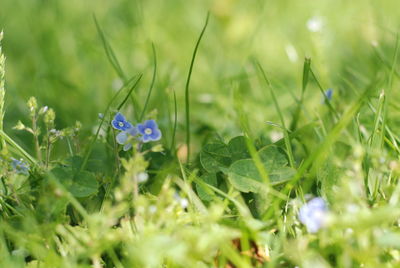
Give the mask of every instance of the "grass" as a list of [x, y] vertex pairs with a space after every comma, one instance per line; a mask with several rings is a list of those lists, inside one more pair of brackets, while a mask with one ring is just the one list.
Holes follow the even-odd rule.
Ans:
[[[0, 28], [4, 30], [0, 45], [0, 267], [397, 267], [400, 259], [400, 172], [399, 69], [398, 1], [368, 2], [357, 0], [350, 2], [327, 1], [312, 3], [293, 1], [233, 1], [219, 0], [195, 2], [171, 1], [41, 1], [3, 0], [0, 7]], [[154, 118], [162, 134], [161, 139], [146, 143], [128, 134], [124, 145], [119, 144], [124, 133], [110, 124], [118, 111], [134, 126]], [[300, 220], [299, 214], [304, 205], [317, 196], [326, 201], [327, 211], [322, 213], [323, 223], [316, 233]], [[332, 99], [325, 95], [327, 88], [333, 89]], [[127, 143], [133, 144], [131, 150], [122, 150]]]

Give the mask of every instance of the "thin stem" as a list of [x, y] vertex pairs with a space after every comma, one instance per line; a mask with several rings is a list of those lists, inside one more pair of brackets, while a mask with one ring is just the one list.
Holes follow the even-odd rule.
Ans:
[[37, 118], [36, 114], [32, 116], [32, 129], [34, 138], [35, 148], [38, 160], [39, 160], [40, 163], [42, 159], [40, 148], [39, 139], [39, 135], [37, 127]]
[[155, 48], [154, 44], [152, 43], [153, 58], [154, 66], [152, 79], [151, 83], [145, 102], [142, 112], [139, 118], [139, 121], [142, 121], [146, 111], [149, 101], [153, 88], [155, 83], [157, 71], [157, 60]]
[[[119, 94], [124, 89], [132, 82], [135, 77], [133, 77], [117, 91], [113, 97], [108, 104], [103, 114], [104, 116], [101, 120], [101, 121], [94, 136], [91, 140], [88, 146], [83, 162], [79, 171], [81, 171], [85, 168], [92, 150], [92, 148], [98, 137], [102, 126], [105, 120], [105, 117], [108, 113], [110, 109], [112, 104]], [[129, 92], [121, 104], [119, 105], [117, 110], [118, 110], [122, 107], [129, 97], [133, 90], [138, 84], [142, 76], [143, 75], [139, 75], [135, 83], [131, 88]]]
[[47, 125], [46, 127], [46, 131], [47, 135], [46, 135], [47, 140], [46, 149], [46, 162], [45, 164], [47, 170], [49, 162], [50, 156], [50, 140], [49, 129]]
[[189, 163], [190, 157], [190, 111], [189, 92], [189, 88], [191, 76], [193, 69], [195, 59], [199, 45], [206, 29], [208, 24], [209, 18], [209, 13], [208, 11], [205, 23], [197, 41], [193, 52], [190, 66], [186, 82], [185, 89], [185, 99], [186, 121], [186, 133], [187, 155], [187, 163]]
[[33, 164], [35, 165], [39, 165], [38, 164], [35, 159], [20, 146], [12, 139], [2, 130], [0, 128], [0, 136], [8, 143], [18, 151], [19, 153]]
[[284, 134], [285, 147], [286, 147], [287, 152], [290, 166], [295, 169], [295, 163], [293, 154], [291, 146], [291, 140], [287, 129], [285, 123], [282, 112], [272, 87], [272, 85], [259, 62], [257, 62], [257, 65], [262, 74], [264, 79], [267, 84], [272, 98], [280, 119]]
[[[1, 43], [3, 37], [3, 33], [1, 30], [0, 35], [0, 130], [3, 130], [3, 122], [5, 111], [4, 112], [5, 94], [5, 57], [2, 52], [2, 48]], [[5, 149], [6, 147], [6, 142], [1, 136], [0, 139], [1, 149]]]
[[172, 137], [170, 151], [171, 149], [171, 152], [175, 150], [175, 141], [176, 137], [177, 121], [177, 106], [176, 95], [175, 91], [173, 91], [174, 101], [174, 121]]

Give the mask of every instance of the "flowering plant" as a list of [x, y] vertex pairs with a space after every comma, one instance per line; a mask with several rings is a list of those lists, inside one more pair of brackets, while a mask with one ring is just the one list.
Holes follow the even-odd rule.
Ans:
[[125, 116], [118, 112], [114, 117], [111, 123], [114, 129], [120, 130], [121, 132], [117, 134], [116, 139], [116, 143], [123, 145], [123, 150], [127, 151], [132, 147], [132, 143], [129, 142], [129, 139], [132, 137], [136, 139], [137, 141], [145, 143], [153, 141], [157, 141], [161, 139], [162, 134], [155, 120], [147, 120], [142, 123], [140, 123], [135, 126], [126, 120]]

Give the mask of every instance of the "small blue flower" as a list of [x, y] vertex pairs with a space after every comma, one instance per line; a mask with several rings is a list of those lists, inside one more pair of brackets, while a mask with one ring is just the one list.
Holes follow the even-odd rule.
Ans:
[[29, 174], [29, 166], [25, 161], [24, 163], [23, 159], [18, 160], [14, 158], [12, 158], [11, 165], [14, 171], [18, 174], [30, 175]]
[[123, 146], [123, 150], [126, 151], [130, 150], [132, 147], [132, 143], [127, 143]]
[[147, 120], [142, 124], [138, 124], [137, 127], [138, 132], [142, 135], [141, 139], [144, 143], [152, 141], [156, 141], [160, 140], [162, 135], [160, 130], [159, 129], [155, 120]]
[[134, 127], [132, 127], [126, 131], [123, 131], [117, 134], [116, 139], [117, 143], [122, 145], [125, 144], [128, 139], [129, 135], [134, 136], [136, 136], [138, 133], [136, 128]]
[[138, 133], [137, 128], [132, 126], [131, 128], [126, 131], [123, 131], [117, 134], [116, 138], [116, 142], [121, 145], [124, 145], [123, 149], [124, 151], [128, 151], [132, 146], [132, 144], [131, 143], [127, 143], [129, 136], [129, 135], [134, 136], [136, 136]]
[[333, 90], [334, 89], [330, 88], [329, 89], [325, 91], [325, 97], [329, 102], [332, 98], [333, 94]]
[[316, 233], [319, 229], [325, 225], [327, 219], [328, 209], [325, 201], [322, 198], [318, 197], [314, 198], [300, 208], [299, 214], [299, 218], [300, 222], [306, 225], [308, 232], [312, 233]]
[[128, 137], [128, 133], [124, 131], [119, 133], [116, 136], [116, 142], [121, 145], [125, 144], [126, 140], [127, 142]]
[[123, 131], [126, 131], [132, 128], [132, 126], [130, 122], [128, 122], [122, 114], [118, 112], [115, 116], [112, 122], [112, 126], [116, 129]]

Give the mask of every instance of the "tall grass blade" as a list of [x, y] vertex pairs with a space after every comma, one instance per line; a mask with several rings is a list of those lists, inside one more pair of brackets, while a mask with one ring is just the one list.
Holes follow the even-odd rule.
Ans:
[[278, 102], [275, 95], [272, 85], [270, 81], [266, 75], [261, 65], [258, 61], [256, 61], [256, 65], [261, 73], [263, 78], [266, 83], [269, 90], [275, 106], [275, 108], [279, 116], [283, 130], [284, 134], [285, 145], [287, 152], [290, 166], [295, 169], [295, 163], [293, 154], [291, 146], [291, 142], [289, 134], [285, 124], [284, 118]]
[[311, 60], [310, 58], [305, 58], [304, 64], [303, 67], [302, 86], [301, 95], [294, 113], [292, 122], [290, 126], [290, 130], [293, 131], [297, 128], [297, 126], [300, 116], [304, 99], [304, 95], [309, 79]]
[[175, 151], [176, 138], [177, 122], [177, 104], [176, 95], [175, 91], [173, 91], [174, 101], [174, 121], [172, 135], [170, 151], [173, 152]]
[[187, 163], [189, 163], [191, 150], [190, 149], [190, 105], [189, 90], [190, 82], [194, 64], [195, 59], [197, 52], [199, 46], [206, 29], [208, 25], [209, 17], [210, 13], [207, 13], [207, 15], [206, 20], [201, 32], [197, 41], [193, 52], [189, 69], [185, 87], [185, 100], [186, 122], [186, 134], [187, 156], [187, 160], [186, 158]]
[[38, 166], [38, 164], [34, 157], [33, 157], [28, 153], [11, 138], [2, 130], [0, 130], [0, 135], [1, 139], [8, 143], [11, 147], [15, 148], [18, 153], [32, 164], [36, 166]]
[[110, 44], [106, 38], [104, 33], [99, 24], [97, 19], [95, 15], [93, 15], [93, 19], [95, 23], [96, 28], [101, 40], [108, 59], [114, 69], [120, 78], [125, 82], [128, 82], [125, 80], [127, 80], [125, 75], [117, 58]]
[[[302, 177], [305, 173], [310, 167], [314, 166], [314, 170], [324, 158], [324, 154], [331, 148], [335, 141], [339, 138], [340, 134], [345, 128], [352, 120], [361, 107], [366, 98], [370, 91], [367, 88], [359, 98], [343, 115], [321, 145], [311, 154], [299, 168], [296, 174], [289, 183], [288, 182], [283, 191], [284, 194], [288, 194], [292, 190], [294, 186]], [[303, 191], [307, 193], [310, 182], [304, 184]]]
[[154, 66], [152, 78], [150, 86], [148, 92], [143, 109], [139, 118], [139, 121], [142, 121], [144, 116], [146, 112], [147, 107], [149, 102], [152, 91], [155, 83], [157, 71], [157, 59], [155, 47], [153, 43], [152, 43], [153, 61], [153, 66]]
[[80, 171], [84, 170], [92, 150], [92, 148], [98, 137], [102, 126], [104, 122], [107, 115], [108, 114], [112, 104], [122, 91], [130, 85], [132, 81], [136, 78], [136, 79], [135, 83], [131, 87], [129, 91], [124, 99], [118, 107], [118, 110], [122, 107], [127, 100], [134, 89], [138, 84], [142, 77], [141, 73], [140, 75], [136, 76], [132, 78], [116, 92], [112, 99], [109, 102], [103, 114], [103, 118], [102, 118], [94, 136], [90, 142], [86, 151], [84, 159], [81, 166]]
[[[2, 51], [2, 47], [3, 31], [1, 31], [0, 34], [0, 130], [3, 130], [3, 123], [5, 111], [4, 112], [5, 94], [5, 56]], [[1, 149], [5, 149], [6, 145], [6, 144], [5, 140], [1, 137], [0, 136], [0, 141]]]

